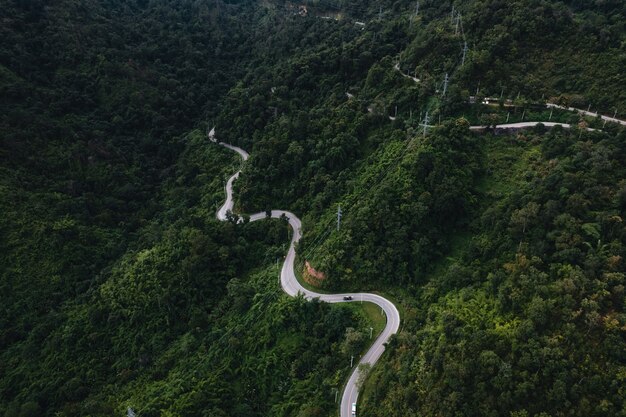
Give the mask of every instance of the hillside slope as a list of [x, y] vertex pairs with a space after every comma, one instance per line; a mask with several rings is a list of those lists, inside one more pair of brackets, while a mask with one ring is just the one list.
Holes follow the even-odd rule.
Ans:
[[[322, 290], [380, 290], [397, 300], [405, 323], [365, 385], [358, 407], [369, 415], [619, 416], [625, 414], [626, 318], [624, 311], [626, 176], [626, 138], [618, 126], [543, 107], [548, 100], [626, 117], [626, 5], [622, 0], [580, 1], [514, 0], [420, 1], [417, 15], [415, 2], [308, 1], [305, 13], [294, 3], [239, 1], [88, 0], [47, 2], [7, 1], [0, 10], [0, 208], [0, 414], [7, 416], [122, 415], [130, 405], [140, 415], [295, 416], [335, 415], [334, 397], [348, 374], [350, 358], [364, 348], [371, 319], [363, 310], [287, 299], [279, 294], [275, 266], [288, 238], [286, 225], [219, 223], [214, 218], [225, 178], [239, 162], [228, 152], [209, 144], [203, 131], [215, 123], [221, 140], [244, 146], [252, 155], [236, 184], [237, 210], [251, 213], [279, 206], [299, 214], [305, 226], [297, 257], [325, 274]], [[472, 134], [470, 123], [549, 119], [574, 125], [572, 131], [536, 129], [507, 136]], [[485, 95], [502, 99], [493, 104], [480, 104]], [[339, 205], [344, 213], [339, 231], [336, 222]]]

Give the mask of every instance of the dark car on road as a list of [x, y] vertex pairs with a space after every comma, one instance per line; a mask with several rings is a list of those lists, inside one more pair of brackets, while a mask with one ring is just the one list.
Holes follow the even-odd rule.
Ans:
[[354, 298], [351, 296], [345, 296], [344, 295], [343, 300], [351, 300]]

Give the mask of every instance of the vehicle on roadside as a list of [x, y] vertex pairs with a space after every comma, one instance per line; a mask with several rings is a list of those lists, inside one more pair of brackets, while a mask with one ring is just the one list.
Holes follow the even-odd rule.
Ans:
[[356, 403], [352, 403], [352, 416], [356, 416]]
[[343, 300], [349, 301], [347, 300], [351, 300], [354, 298], [351, 296], [345, 296], [344, 295]]

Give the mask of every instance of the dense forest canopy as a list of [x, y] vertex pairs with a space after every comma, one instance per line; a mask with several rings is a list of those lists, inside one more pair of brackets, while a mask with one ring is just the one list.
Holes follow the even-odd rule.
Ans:
[[[626, 3], [620, 0], [518, 0], [420, 1], [417, 14], [415, 1], [234, 1], [5, 0], [0, 3], [0, 410], [2, 416], [122, 416], [130, 406], [141, 416], [335, 416], [335, 396], [348, 378], [350, 358], [366, 348], [372, 319], [365, 309], [292, 299], [279, 291], [276, 262], [284, 255], [290, 231], [282, 220], [255, 223], [217, 222], [214, 212], [223, 200], [223, 181], [240, 165], [234, 154], [207, 141], [205, 131], [215, 125], [220, 140], [242, 146], [252, 154], [236, 184], [237, 208], [245, 213], [282, 207], [302, 217], [305, 234], [298, 248], [298, 266], [306, 260], [325, 274], [324, 291], [372, 290], [391, 295], [402, 311], [403, 326], [364, 385], [358, 408], [373, 416], [626, 416], [626, 281], [626, 132], [616, 124], [544, 107], [546, 100], [626, 119]], [[571, 129], [538, 127], [509, 135], [472, 133], [469, 124], [548, 119], [573, 125]], [[338, 205], [344, 210], [340, 231], [335, 222]], [[496, 105], [481, 104], [483, 97], [498, 97]]]

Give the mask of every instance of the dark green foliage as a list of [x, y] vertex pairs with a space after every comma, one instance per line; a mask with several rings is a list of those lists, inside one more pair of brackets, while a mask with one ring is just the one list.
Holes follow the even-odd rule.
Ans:
[[[40, 2], [9, 2], [2, 7], [3, 21], [1, 32], [3, 46], [0, 50], [0, 146], [2, 201], [2, 275], [7, 297], [20, 302], [6, 306], [2, 319], [11, 324], [1, 339], [19, 340], [31, 330], [18, 316], [31, 309], [41, 314], [58, 309], [65, 297], [84, 293], [103, 270], [124, 251], [138, 229], [148, 221], [160, 207], [154, 197], [185, 145], [177, 136], [190, 129], [204, 105], [212, 105], [210, 97], [224, 91], [229, 86], [229, 77], [221, 77], [220, 72], [232, 58], [221, 54], [216, 47], [225, 35], [224, 30], [237, 30], [226, 22], [204, 29], [196, 26], [216, 12], [186, 3], [177, 11], [161, 3], [145, 11], [131, 4], [87, 2], [62, 2], [48, 7]], [[209, 59], [217, 66], [210, 71], [192, 69]], [[184, 25], [175, 31], [167, 29], [177, 21]], [[238, 44], [238, 37], [233, 34], [226, 42]], [[185, 85], [176, 80], [186, 74]], [[35, 285], [38, 291], [27, 291]]]
[[[535, 100], [547, 99], [563, 95], [569, 98], [578, 97], [577, 103], [568, 99], [569, 104], [585, 108], [589, 105], [611, 114], [615, 108], [623, 115], [626, 99], [623, 87], [626, 83], [624, 72], [624, 48], [626, 44], [626, 5], [621, 1], [575, 2], [532, 0], [476, 0], [455, 3], [456, 8], [463, 16], [463, 27], [455, 34], [455, 22], [450, 20], [451, 2], [430, 2], [421, 6], [422, 14], [418, 21], [408, 32], [410, 43], [400, 56], [401, 68], [415, 72], [417, 77], [423, 80], [423, 88], [440, 86], [446, 72], [451, 74], [451, 83], [473, 95], [477, 91], [484, 96], [500, 96], [515, 99], [518, 95]], [[460, 67], [464, 35], [469, 47], [465, 65]]]
[[[365, 405], [373, 415], [402, 414], [412, 409], [424, 415], [456, 415], [461, 414], [502, 415], [515, 411], [525, 415], [553, 415], [592, 416], [623, 415], [624, 409], [625, 324], [624, 303], [624, 258], [626, 254], [626, 231], [622, 220], [626, 214], [621, 197], [626, 176], [624, 134], [577, 134], [555, 129], [543, 135], [520, 135], [515, 141], [505, 137], [487, 137], [487, 174], [482, 185], [481, 210], [475, 214], [463, 246], [458, 248], [447, 266], [428, 276], [430, 289], [419, 290], [416, 309], [394, 346], [394, 353], [388, 356], [389, 366], [402, 371], [395, 374], [384, 371], [385, 365], [375, 371], [376, 390], [371, 386]], [[420, 393], [408, 400], [410, 393]]]
[[[249, 224], [221, 223], [214, 219], [215, 208], [222, 197], [223, 174], [233, 170], [233, 165], [222, 167], [220, 160], [232, 161], [234, 154], [208, 143], [199, 131], [184, 137], [186, 145], [170, 179], [162, 186], [160, 200], [166, 209], [140, 228], [132, 245], [111, 266], [89, 280], [79, 294], [62, 287], [52, 287], [62, 306], [49, 312], [30, 302], [48, 291], [55, 282], [42, 275], [40, 284], [5, 274], [2, 291], [18, 302], [10, 303], [19, 322], [3, 316], [3, 346], [0, 391], [4, 415], [106, 415], [123, 412], [129, 404], [146, 416], [159, 415], [164, 408], [174, 415], [291, 415], [314, 404], [327, 411], [333, 408], [331, 389], [339, 385], [347, 370], [350, 355], [360, 351], [344, 351], [342, 344], [347, 327], [366, 327], [351, 311], [287, 298], [276, 285], [276, 269], [262, 270], [246, 280], [240, 278], [263, 260], [270, 264], [285, 251], [280, 245], [288, 239], [286, 225], [280, 221]], [[73, 244], [73, 235], [63, 235], [65, 244]]]
[[391, 283], [404, 285], [419, 282], [432, 261], [447, 251], [449, 245], [448, 235], [462, 226], [475, 198], [474, 177], [478, 174], [480, 157], [479, 140], [468, 132], [467, 121], [460, 120], [444, 127], [425, 139], [421, 138], [392, 142], [367, 162], [352, 187], [352, 195], [347, 198], [346, 214], [341, 232], [333, 234], [321, 248], [326, 253], [319, 262], [323, 270], [328, 271], [334, 285], [365, 286], [374, 287]]
[[162, 409], [178, 415], [288, 415], [318, 407], [327, 414], [333, 407], [330, 389], [341, 384], [349, 361], [340, 348], [347, 327], [358, 327], [361, 319], [351, 311], [286, 299], [276, 287], [275, 271], [250, 272], [283, 256], [289, 230], [283, 223], [238, 225], [215, 221], [215, 211], [223, 198], [223, 182], [236, 166], [234, 153], [209, 143], [199, 130], [183, 136], [207, 112], [215, 115], [215, 103], [257, 54], [249, 42], [251, 24], [261, 32], [272, 27], [272, 20], [263, 24], [264, 11], [245, 5], [223, 9], [192, 2], [145, 2], [131, 3], [87, 1], [78, 3], [11, 2], [2, 6], [0, 58], [0, 191], [0, 263], [2, 306], [0, 313], [0, 415], [122, 415], [129, 404], [143, 415], [160, 415]]
[[[297, 253], [326, 274], [328, 289], [373, 289], [393, 292], [402, 303], [403, 327], [366, 384], [358, 407], [369, 415], [604, 416], [625, 415], [624, 299], [626, 187], [624, 132], [599, 120], [588, 122], [606, 133], [539, 128], [510, 137], [472, 135], [466, 122], [494, 124], [506, 118], [544, 120], [552, 114], [537, 102], [550, 98], [575, 106], [624, 115], [625, 4], [621, 1], [474, 0], [454, 3], [463, 16], [463, 32], [456, 33], [450, 18], [451, 2], [421, 1], [420, 15], [409, 21], [414, 3], [308, 1], [308, 16], [297, 16], [292, 3], [236, 1], [219, 2], [144, 0], [20, 1], [4, 1], [0, 10], [0, 297], [0, 416], [123, 415], [130, 405], [142, 416], [310, 416], [335, 414], [334, 391], [346, 381], [349, 357], [364, 348], [366, 320], [353, 310], [285, 297], [277, 287], [275, 261], [284, 254], [289, 231], [283, 221], [238, 224], [213, 220], [227, 177], [240, 163], [233, 153], [210, 143], [196, 127], [215, 122], [219, 139], [244, 146], [252, 154], [236, 186], [239, 209], [249, 212], [282, 207], [302, 216], [305, 234]], [[499, 105], [468, 105], [470, 94], [479, 97], [503, 94]], [[579, 116], [555, 110], [552, 120], [578, 124]], [[470, 49], [464, 66], [459, 66], [464, 32]], [[433, 126], [425, 138], [420, 125], [427, 110]], [[342, 230], [334, 231], [338, 204], [343, 208]], [[422, 80], [417, 83], [393, 69], [396, 64]], [[446, 97], [441, 97], [444, 74], [451, 76]]]

